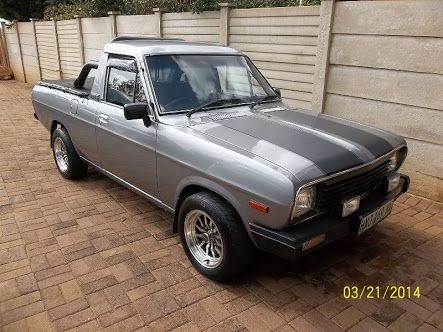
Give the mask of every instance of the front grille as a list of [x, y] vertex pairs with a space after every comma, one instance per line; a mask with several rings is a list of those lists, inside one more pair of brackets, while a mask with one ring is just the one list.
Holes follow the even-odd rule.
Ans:
[[325, 210], [335, 206], [341, 206], [341, 201], [343, 198], [360, 195], [362, 199], [369, 195], [373, 192], [380, 189], [383, 180], [389, 171], [389, 159], [374, 166], [372, 164], [370, 169], [361, 169], [351, 173], [345, 174], [346, 178], [341, 179], [341, 177], [336, 179], [334, 178], [321, 184], [319, 188], [320, 193], [317, 205], [317, 210]]

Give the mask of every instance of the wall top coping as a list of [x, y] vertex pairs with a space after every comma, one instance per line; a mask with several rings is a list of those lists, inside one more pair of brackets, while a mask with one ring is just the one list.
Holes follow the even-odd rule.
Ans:
[[221, 7], [234, 7], [236, 6], [232, 3], [226, 2], [221, 2], [223, 3], [219, 3], [217, 4]]

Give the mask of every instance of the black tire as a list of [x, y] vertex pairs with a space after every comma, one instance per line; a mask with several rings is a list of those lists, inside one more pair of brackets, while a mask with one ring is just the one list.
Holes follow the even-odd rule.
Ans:
[[[186, 254], [193, 265], [200, 273], [213, 280], [220, 281], [225, 281], [231, 279], [245, 271], [251, 262], [255, 251], [252, 243], [241, 219], [231, 205], [218, 196], [208, 192], [200, 192], [190, 196], [185, 199], [178, 212], [178, 227], [182, 245]], [[209, 268], [201, 264], [193, 255], [185, 238], [184, 225], [186, 217], [190, 212], [197, 209], [205, 212], [213, 221], [216, 225], [219, 231], [223, 241], [223, 256], [218, 266]]]
[[[88, 165], [80, 159], [73, 145], [69, 135], [66, 129], [62, 127], [63, 128], [58, 128], [53, 132], [52, 139], [53, 154], [54, 158], [57, 168], [62, 176], [67, 179], [71, 180], [75, 180], [83, 178], [87, 174]], [[62, 169], [57, 161], [56, 154], [56, 145], [55, 143], [57, 139], [61, 140], [67, 155], [67, 169]]]

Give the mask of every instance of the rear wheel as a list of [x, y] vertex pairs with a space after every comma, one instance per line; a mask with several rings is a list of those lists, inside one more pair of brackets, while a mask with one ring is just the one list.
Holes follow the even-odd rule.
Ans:
[[56, 165], [60, 173], [64, 178], [72, 180], [80, 179], [86, 175], [88, 167], [88, 165], [80, 159], [73, 145], [68, 133], [65, 128], [57, 128], [54, 132], [52, 136], [52, 140], [53, 154]]
[[221, 198], [213, 194], [206, 192], [201, 192], [192, 195], [186, 199], [181, 206], [178, 219], [179, 223], [179, 229], [182, 245], [190, 261], [199, 272], [211, 279], [221, 281], [231, 279], [247, 269], [253, 255], [254, 250], [252, 244], [241, 220], [235, 210], [225, 201]]

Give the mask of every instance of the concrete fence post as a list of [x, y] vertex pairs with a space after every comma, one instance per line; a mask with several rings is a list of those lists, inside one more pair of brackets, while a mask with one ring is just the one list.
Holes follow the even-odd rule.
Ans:
[[16, 35], [18, 46], [19, 53], [20, 59], [23, 75], [24, 80], [25, 84], [27, 82], [25, 68], [23, 59], [23, 55], [21, 42], [20, 38], [19, 25], [17, 20], [13, 20], [13, 23], [16, 29]]
[[36, 30], [36, 22], [39, 20], [35, 18], [30, 18], [30, 20], [32, 24], [32, 28], [35, 45], [35, 49], [37, 61], [38, 68], [39, 72], [39, 77], [41, 81], [42, 78], [42, 70], [40, 60], [38, 45]]
[[221, 45], [228, 46], [229, 44], [229, 21], [230, 11], [233, 6], [234, 8], [234, 5], [230, 3], [219, 3], [220, 9], [220, 29], [219, 42]]
[[57, 66], [58, 66], [57, 70], [59, 74], [59, 78], [62, 79], [63, 77], [63, 75], [61, 67], [60, 50], [58, 38], [57, 26], [57, 22], [55, 18], [51, 18], [51, 20], [53, 23], [54, 38], [55, 40], [56, 54]]
[[324, 0], [321, 2], [320, 13], [320, 19], [318, 41], [316, 62], [314, 76], [314, 83], [312, 95], [312, 110], [316, 112], [322, 113], [324, 109], [328, 71], [329, 58], [331, 38], [331, 32], [333, 25], [333, 21], [335, 5], [335, 0]]
[[77, 15], [75, 15], [74, 17], [76, 20], [78, 36], [79, 44], [80, 51], [79, 49], [81, 63], [84, 64], [85, 62], [84, 43], [83, 37], [82, 20], [81, 16]]
[[165, 13], [165, 9], [161, 8], [153, 8], [152, 10], [154, 13], [155, 19], [157, 23], [156, 25], [157, 27], [157, 35], [160, 39], [161, 38], [163, 37], [162, 28], [162, 15], [164, 11]]
[[116, 16], [120, 14], [120, 12], [116, 11], [110, 11], [107, 13], [110, 20], [111, 29], [111, 33], [112, 39], [116, 38], [118, 34], [117, 24], [116, 20]]

